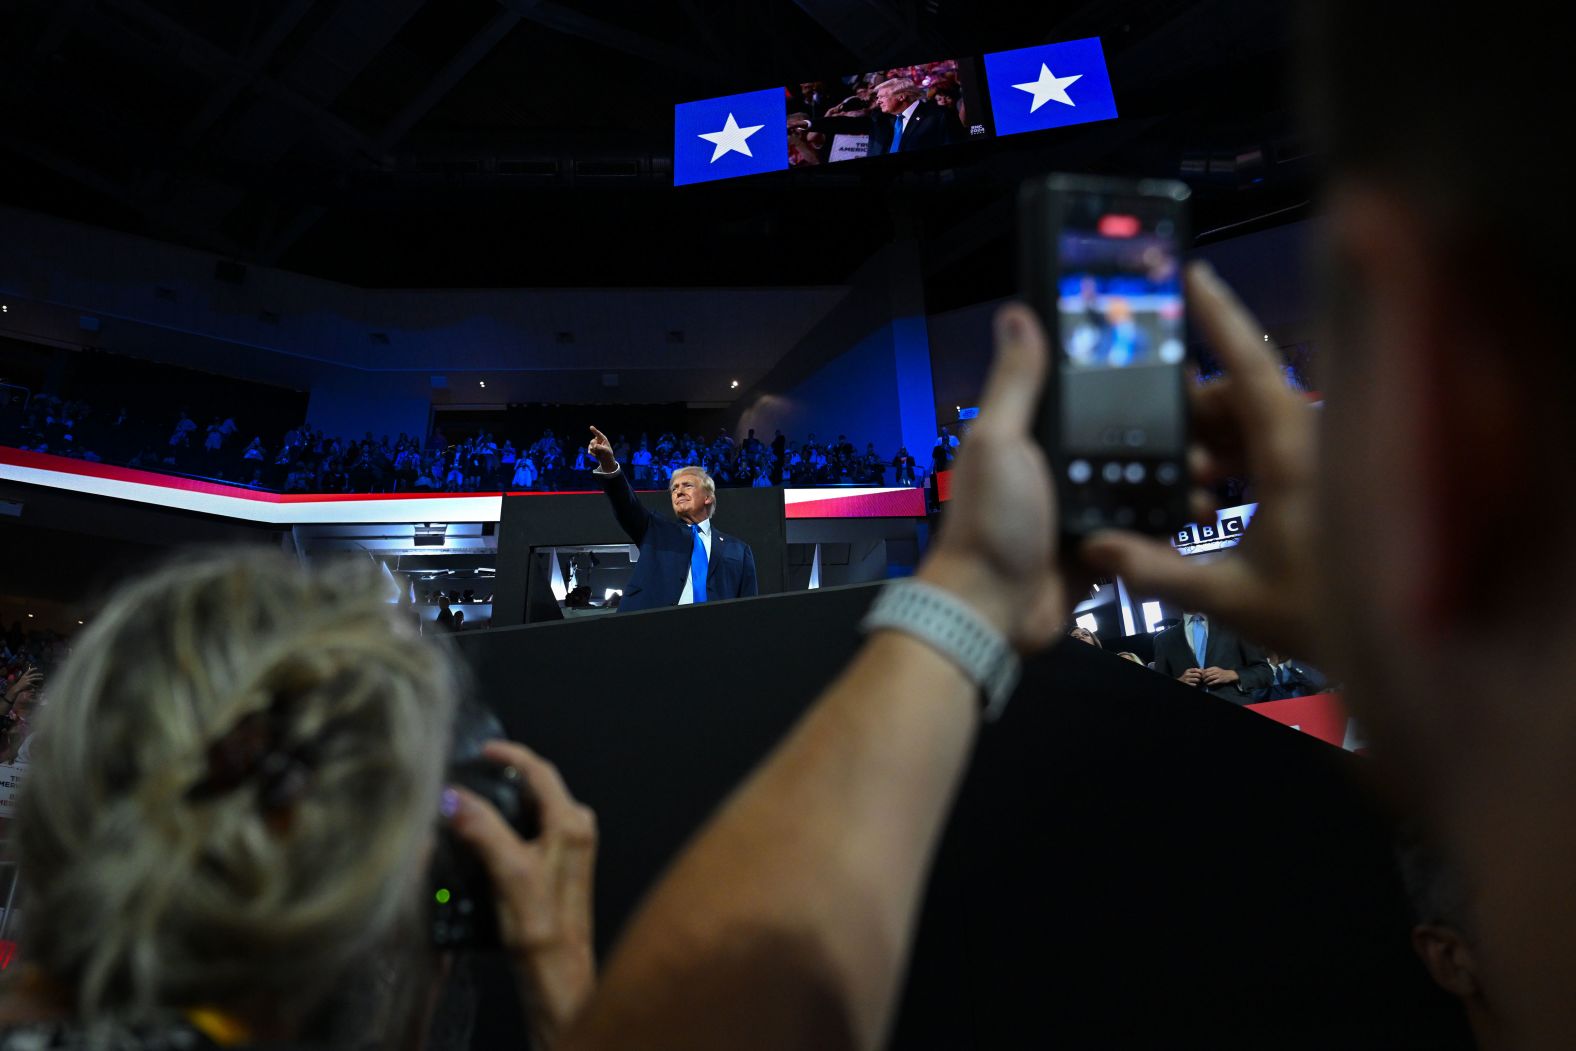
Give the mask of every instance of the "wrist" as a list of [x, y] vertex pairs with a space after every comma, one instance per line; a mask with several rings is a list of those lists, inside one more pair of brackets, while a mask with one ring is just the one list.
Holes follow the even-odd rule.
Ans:
[[977, 559], [952, 552], [940, 551], [928, 556], [915, 573], [915, 578], [940, 588], [968, 606], [992, 627], [1010, 640], [1014, 638], [1019, 615], [1014, 610], [1009, 588], [1003, 585], [990, 570]]

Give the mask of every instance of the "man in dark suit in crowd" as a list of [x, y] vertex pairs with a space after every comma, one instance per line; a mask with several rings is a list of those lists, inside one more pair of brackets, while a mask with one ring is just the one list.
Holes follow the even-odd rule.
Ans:
[[877, 84], [870, 108], [864, 112], [847, 112], [835, 106], [836, 116], [812, 117], [806, 113], [795, 113], [788, 121], [788, 131], [836, 136], [868, 136], [868, 157], [873, 158], [885, 153], [905, 153], [950, 145], [968, 139], [956, 111], [949, 106], [939, 106], [925, 97], [925, 91], [911, 80], [896, 79]]
[[1271, 672], [1271, 682], [1256, 692], [1255, 701], [1269, 701], [1289, 699], [1321, 693], [1329, 688], [1327, 677], [1316, 669], [1301, 662], [1281, 657], [1277, 652], [1269, 651], [1266, 656]]
[[1187, 685], [1201, 687], [1214, 695], [1239, 704], [1251, 703], [1256, 692], [1271, 684], [1273, 675], [1264, 654], [1203, 613], [1186, 612], [1181, 623], [1161, 633], [1155, 640], [1155, 670], [1177, 679]]
[[684, 467], [674, 472], [668, 486], [676, 522], [648, 510], [637, 500], [632, 486], [612, 453], [611, 442], [594, 426], [588, 451], [599, 464], [593, 473], [609, 497], [619, 524], [641, 552], [633, 576], [625, 589], [619, 607], [624, 612], [757, 595], [758, 589], [753, 553], [746, 542], [712, 528], [711, 519], [716, 507], [715, 483], [700, 467]]
[[954, 110], [925, 99], [923, 90], [911, 80], [899, 78], [886, 81], [876, 87], [874, 99], [882, 116], [874, 116], [875, 124], [870, 141], [869, 155], [925, 150], [962, 141], [967, 138]]

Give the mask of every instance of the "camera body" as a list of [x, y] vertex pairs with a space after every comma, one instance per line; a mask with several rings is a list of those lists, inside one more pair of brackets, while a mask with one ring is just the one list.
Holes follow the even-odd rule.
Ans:
[[[434, 851], [429, 870], [428, 926], [431, 945], [444, 950], [498, 948], [499, 942], [498, 923], [492, 884], [482, 859], [456, 837], [440, 815]], [[445, 775], [446, 783], [471, 790], [494, 806], [522, 839], [534, 839], [540, 834], [539, 805], [518, 771], [486, 760], [480, 752], [486, 741], [506, 737], [498, 718], [476, 701], [465, 700], [456, 713], [450, 761]]]

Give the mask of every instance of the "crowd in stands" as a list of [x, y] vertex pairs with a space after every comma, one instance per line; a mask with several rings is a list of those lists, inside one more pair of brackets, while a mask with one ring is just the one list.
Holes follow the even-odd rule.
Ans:
[[0, 764], [8, 764], [25, 757], [25, 747], [31, 727], [30, 722], [34, 702], [42, 686], [44, 678], [68, 653], [65, 638], [54, 631], [29, 631], [18, 621], [0, 635]]
[[[256, 434], [248, 439], [232, 415], [211, 415], [205, 424], [185, 409], [163, 424], [136, 419], [126, 407], [106, 414], [84, 403], [44, 394], [0, 405], [0, 445], [155, 471], [201, 476], [272, 491], [306, 493], [556, 491], [596, 488], [583, 435], [556, 435], [550, 428], [533, 440], [484, 431], [451, 441], [438, 429], [426, 440], [410, 435], [353, 438], [329, 435], [308, 425], [292, 428], [275, 442]], [[889, 457], [867, 441], [862, 451], [844, 435], [825, 442], [812, 433], [804, 441], [790, 441], [779, 431], [770, 443], [759, 440], [752, 429], [740, 443], [723, 429], [713, 438], [674, 432], [614, 439], [618, 462], [629, 465], [636, 485], [663, 488], [674, 470], [689, 465], [703, 466], [720, 487], [862, 485], [921, 485], [926, 467], [904, 447]], [[951, 457], [957, 438], [932, 450], [940, 467]]]

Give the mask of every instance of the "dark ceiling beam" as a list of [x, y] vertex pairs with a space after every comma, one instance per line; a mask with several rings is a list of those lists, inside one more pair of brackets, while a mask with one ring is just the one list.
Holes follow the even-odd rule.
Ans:
[[578, 37], [623, 53], [704, 79], [716, 79], [718, 72], [717, 64], [683, 48], [650, 38], [555, 3], [526, 0], [499, 0], [505, 7], [540, 25], [568, 35]]
[[742, 60], [743, 50], [737, 47], [730, 47], [714, 27], [715, 18], [701, 11], [696, 0], [679, 0], [679, 4], [691, 28], [706, 48], [709, 58], [719, 66], [730, 70], [730, 79], [737, 77], [746, 70]]
[[867, 66], [889, 64], [900, 57], [913, 58], [911, 51], [917, 44], [911, 23], [891, 0], [794, 0], [795, 5]]
[[[524, 16], [513, 9], [500, 12], [455, 55], [396, 116], [386, 123], [373, 140], [374, 157], [380, 158], [400, 142], [416, 123], [440, 101], [522, 21]], [[299, 210], [283, 228], [267, 240], [260, 254], [262, 263], [273, 265], [326, 214], [326, 207], [314, 204]]]
[[516, 11], [506, 10], [500, 12], [455, 55], [445, 65], [402, 110], [383, 127], [374, 139], [375, 154], [380, 157], [404, 138], [411, 128], [444, 97], [522, 21], [523, 16]]
[[201, 110], [184, 128], [177, 142], [177, 149], [184, 153], [190, 150], [214, 126], [243, 90], [255, 82], [283, 42], [316, 4], [317, 0], [294, 0], [272, 23], [265, 34], [248, 52], [225, 83], [211, 94]]
[[[176, 46], [167, 48], [179, 62], [217, 82], [226, 83], [243, 63], [241, 59], [139, 0], [103, 0], [108, 4], [144, 22]], [[323, 104], [265, 74], [258, 74], [250, 84], [262, 95], [280, 103], [316, 123], [328, 136], [347, 143], [368, 156], [373, 156], [372, 143], [359, 129], [336, 116]], [[115, 34], [107, 34], [103, 36], [107, 43], [116, 43]], [[133, 50], [134, 54], [144, 57], [143, 53]]]
[[94, 0], [71, 0], [58, 5], [46, 29], [36, 42], [35, 53], [38, 57], [48, 57], [57, 52], [74, 27], [85, 13]]
[[215, 230], [186, 223], [178, 214], [152, 208], [128, 188], [79, 163], [62, 156], [50, 149], [28, 142], [11, 139], [6, 144], [6, 149], [77, 184], [113, 200], [140, 215], [154, 233], [174, 240], [191, 244], [223, 255], [236, 256], [240, 254], [238, 246]]
[[167, 184], [174, 170], [182, 167], [205, 135], [213, 128], [245, 89], [254, 84], [278, 49], [318, 0], [294, 0], [291, 4], [277, 17], [232, 73], [224, 84], [212, 92], [197, 115], [183, 128], [171, 152], [179, 159], [162, 170], [149, 172], [140, 189], [149, 200], [156, 198]]

